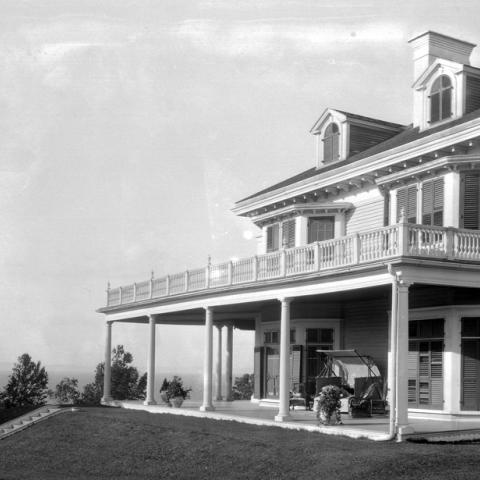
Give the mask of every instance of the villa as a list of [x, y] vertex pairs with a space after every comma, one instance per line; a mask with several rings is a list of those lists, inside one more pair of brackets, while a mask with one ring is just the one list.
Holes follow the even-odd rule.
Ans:
[[[213, 410], [213, 328], [218, 328], [218, 353], [222, 353], [222, 332], [226, 330], [225, 389], [228, 398], [232, 388], [232, 351], [234, 328], [255, 331], [254, 366], [255, 390], [252, 402], [274, 405], [277, 423], [290, 419], [290, 392], [302, 384], [313, 396], [316, 379], [326, 367], [325, 350], [355, 350], [371, 359], [384, 382], [392, 436], [410, 433], [409, 414], [422, 414], [424, 418], [480, 417], [480, 68], [469, 65], [473, 44], [430, 31], [411, 39], [414, 75], [412, 125], [401, 125], [327, 107], [310, 130], [316, 145], [315, 164], [309, 169], [237, 202], [232, 211], [238, 215], [248, 217], [262, 232], [257, 255], [107, 290], [107, 305], [99, 309], [106, 319], [104, 404], [110, 403], [110, 360], [112, 323], [127, 322], [150, 324], [147, 404], [155, 404], [155, 337], [157, 325], [204, 325], [205, 345], [204, 384], [202, 411]], [[222, 358], [217, 358], [215, 378], [222, 378]], [[222, 399], [222, 385], [216, 385], [216, 399]]]

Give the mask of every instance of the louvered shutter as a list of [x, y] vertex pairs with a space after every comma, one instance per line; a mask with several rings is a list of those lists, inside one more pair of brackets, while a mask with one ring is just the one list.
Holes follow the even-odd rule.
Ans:
[[466, 173], [463, 177], [463, 228], [470, 229], [479, 229], [480, 207], [479, 209], [480, 199], [479, 189], [480, 183], [478, 174], [472, 174]]
[[437, 178], [437, 179], [423, 183], [422, 188], [422, 224], [426, 225], [443, 226], [444, 195], [444, 178]]
[[432, 406], [442, 407], [443, 401], [443, 341], [432, 341], [430, 345], [431, 358], [430, 359], [431, 364], [430, 367], [430, 394], [431, 396], [430, 401]]
[[409, 342], [408, 365], [408, 400], [409, 404], [417, 405], [417, 391], [418, 369], [418, 342]]
[[283, 222], [282, 227], [282, 246], [289, 248], [295, 247], [295, 220], [294, 219]]
[[433, 200], [433, 186], [432, 182], [424, 182], [422, 190], [422, 224], [427, 225], [432, 225]]
[[267, 252], [270, 252], [275, 251], [279, 249], [279, 224], [275, 224], [270, 226], [267, 228]]
[[434, 180], [433, 185], [433, 226], [443, 226], [443, 221], [444, 199], [444, 178], [439, 178]]
[[462, 409], [467, 410], [477, 410], [480, 408], [479, 401], [479, 372], [480, 368], [479, 361], [479, 348], [480, 340], [476, 339], [464, 339], [462, 342]]
[[291, 380], [291, 389], [298, 391], [298, 387], [301, 382], [301, 373], [302, 357], [302, 353], [303, 345], [293, 345], [291, 355], [290, 362], [291, 372], [290, 370]]

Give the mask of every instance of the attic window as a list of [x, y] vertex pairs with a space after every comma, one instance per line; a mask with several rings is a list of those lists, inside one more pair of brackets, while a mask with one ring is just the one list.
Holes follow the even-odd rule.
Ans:
[[452, 115], [452, 86], [450, 78], [446, 75], [442, 75], [435, 80], [432, 87], [430, 97], [430, 124], [448, 118]]
[[324, 145], [324, 162], [326, 163], [338, 160], [339, 156], [339, 129], [336, 123], [332, 123], [326, 128], [323, 139]]

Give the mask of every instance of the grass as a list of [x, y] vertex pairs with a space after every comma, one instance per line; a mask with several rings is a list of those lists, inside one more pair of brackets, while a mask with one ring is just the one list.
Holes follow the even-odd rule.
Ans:
[[386, 442], [382, 443], [304, 432], [292, 431], [274, 427], [259, 427], [239, 423], [107, 408], [84, 408], [79, 412], [68, 412], [45, 421], [0, 442], [0, 480], [29, 478], [42, 479], [291, 479], [389, 479], [456, 480], [478, 479], [479, 444], [459, 445], [441, 445]]

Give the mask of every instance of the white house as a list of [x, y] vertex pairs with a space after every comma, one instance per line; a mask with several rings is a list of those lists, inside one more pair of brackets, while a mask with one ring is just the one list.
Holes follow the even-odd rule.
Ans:
[[434, 415], [480, 415], [480, 69], [470, 65], [469, 57], [475, 45], [430, 31], [411, 40], [414, 72], [412, 125], [406, 126], [327, 108], [310, 130], [316, 142], [316, 159], [312, 168], [235, 203], [234, 213], [250, 218], [263, 232], [258, 255], [108, 290], [107, 305], [99, 310], [106, 316], [107, 332], [104, 402], [110, 401], [109, 368], [112, 323], [119, 322], [150, 323], [150, 342], [147, 403], [154, 403], [155, 330], [157, 324], [205, 324], [205, 350], [203, 410], [214, 409], [212, 394], [213, 363], [212, 352], [213, 327], [227, 330], [226, 393], [231, 391], [233, 328], [255, 330], [255, 401], [269, 400], [278, 403], [277, 421], [289, 418], [289, 392], [297, 382], [311, 388], [324, 365], [322, 354], [316, 350], [354, 349], [373, 358], [388, 386], [392, 430], [399, 433], [408, 432], [408, 411]]

